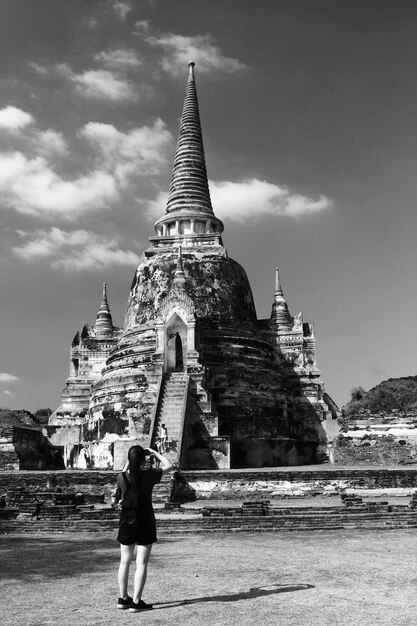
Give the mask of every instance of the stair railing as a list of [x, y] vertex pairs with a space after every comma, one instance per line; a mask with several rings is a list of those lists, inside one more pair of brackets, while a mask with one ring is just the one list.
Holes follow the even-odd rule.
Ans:
[[186, 381], [184, 389], [183, 402], [181, 414], [181, 425], [179, 434], [178, 445], [179, 446], [178, 453], [178, 462], [179, 468], [182, 468], [182, 461], [184, 456], [184, 452], [183, 448], [185, 436], [185, 431], [186, 413], [188, 401], [190, 378], [187, 374], [185, 377]]
[[161, 401], [161, 395], [162, 385], [165, 377], [162, 373], [158, 383], [156, 394], [156, 399], [153, 410], [151, 418], [151, 424], [150, 431], [151, 435], [149, 443], [149, 446], [152, 447], [156, 439], [156, 435], [155, 430], [159, 409]]

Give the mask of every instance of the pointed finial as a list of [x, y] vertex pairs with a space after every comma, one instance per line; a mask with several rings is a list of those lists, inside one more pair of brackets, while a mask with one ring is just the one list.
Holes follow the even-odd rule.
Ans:
[[182, 258], [182, 245], [180, 244], [178, 248], [177, 268], [176, 272], [177, 271], [183, 271]]
[[279, 268], [276, 268], [275, 290], [275, 294], [278, 295], [283, 295], [282, 287], [281, 285], [279, 272]]
[[183, 246], [179, 245], [178, 250], [178, 254], [176, 267], [173, 284], [177, 287], [183, 288], [185, 284], [186, 280], [185, 275], [183, 268], [182, 255], [182, 247]]
[[292, 319], [288, 309], [288, 306], [284, 297], [279, 274], [279, 268], [276, 268], [274, 301], [271, 314], [271, 322], [278, 325], [279, 329], [292, 329]]
[[194, 82], [194, 72], [195, 62], [191, 60], [188, 64], [189, 68], [189, 73], [188, 82]]
[[106, 284], [107, 283], [103, 282], [103, 287], [102, 298], [94, 328], [97, 336], [107, 336], [113, 334], [113, 326], [112, 319], [109, 307], [107, 297], [107, 293]]

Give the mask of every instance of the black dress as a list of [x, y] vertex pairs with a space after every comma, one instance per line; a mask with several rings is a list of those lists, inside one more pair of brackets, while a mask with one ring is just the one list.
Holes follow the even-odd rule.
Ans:
[[[162, 475], [162, 469], [148, 469], [141, 471], [135, 483], [131, 482], [131, 477], [127, 477], [126, 473], [120, 473], [117, 478], [117, 485], [121, 492], [121, 498], [125, 503], [129, 503], [129, 508], [124, 508], [122, 503], [117, 540], [124, 545], [147, 545], [157, 542], [155, 517], [152, 502], [152, 491], [154, 486], [160, 482]], [[131, 522], [133, 517], [133, 524]]]

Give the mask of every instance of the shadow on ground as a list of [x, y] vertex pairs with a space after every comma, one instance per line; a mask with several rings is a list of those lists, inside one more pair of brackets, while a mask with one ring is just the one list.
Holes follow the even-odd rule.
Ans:
[[0, 574], [0, 580], [5, 580], [16, 577], [16, 561], [22, 564], [19, 570], [19, 579], [29, 581], [35, 579], [39, 581], [60, 578], [76, 577], [100, 569], [104, 571], [115, 567], [118, 557], [118, 544], [115, 538], [90, 538], [82, 540], [63, 538], [58, 536], [50, 537], [37, 537], [13, 536], [12, 542], [8, 536], [0, 536], [1, 569]]
[[246, 591], [236, 593], [206, 596], [185, 600], [174, 601], [167, 603], [154, 603], [154, 609], [159, 609], [170, 608], [178, 606], [185, 606], [208, 602], [234, 602], [236, 601], [253, 599], [281, 593], [287, 593], [314, 588], [314, 585], [306, 584], [295, 584], [291, 585], [273, 585], [262, 587], [253, 587]]

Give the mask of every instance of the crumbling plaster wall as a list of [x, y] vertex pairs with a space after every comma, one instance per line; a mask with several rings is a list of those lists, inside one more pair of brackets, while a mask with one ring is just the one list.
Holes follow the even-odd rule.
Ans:
[[392, 493], [392, 490], [400, 490], [409, 494], [415, 491], [417, 483], [417, 470], [409, 468], [364, 468], [352, 469], [325, 466], [322, 470], [319, 466], [312, 471], [305, 469], [263, 469], [238, 471], [238, 469], [225, 472], [219, 471], [215, 472], [189, 471], [181, 473], [176, 479], [174, 487], [173, 500], [240, 500], [284, 498], [297, 498], [317, 496], [338, 496], [345, 492], [365, 493], [369, 496], [373, 492], [378, 495]]

